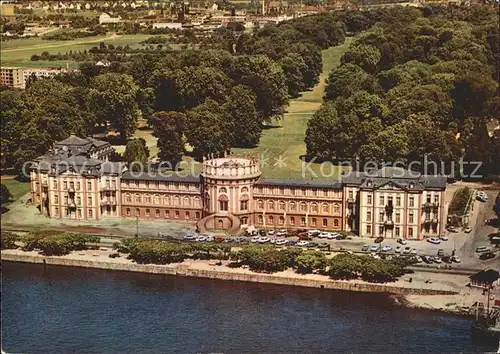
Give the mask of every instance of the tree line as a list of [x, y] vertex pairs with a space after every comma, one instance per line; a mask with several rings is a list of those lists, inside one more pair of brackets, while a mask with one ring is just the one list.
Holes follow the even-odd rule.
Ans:
[[[423, 161], [424, 155], [428, 160], [450, 162], [463, 158], [467, 161], [481, 161], [483, 174], [500, 174], [500, 130], [488, 133], [487, 124], [500, 115], [499, 86], [499, 31], [498, 6], [436, 7], [417, 8], [395, 8], [383, 10], [385, 16], [376, 11], [362, 12], [351, 18], [351, 27], [362, 31], [341, 59], [341, 65], [329, 74], [323, 105], [309, 122], [305, 139], [308, 156], [329, 160], [353, 160], [387, 162]], [[376, 18], [376, 26], [370, 27]]]

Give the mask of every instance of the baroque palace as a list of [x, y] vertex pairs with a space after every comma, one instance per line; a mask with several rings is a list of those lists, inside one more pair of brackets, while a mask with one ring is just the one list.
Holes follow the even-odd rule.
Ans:
[[337, 181], [268, 179], [261, 175], [259, 158], [228, 157], [204, 159], [202, 172], [198, 175], [177, 173], [137, 172], [128, 171], [123, 163], [107, 161], [113, 150], [109, 143], [91, 138], [72, 137], [56, 143], [49, 153], [35, 160], [31, 166], [31, 200], [47, 216], [53, 218], [83, 220], [95, 220], [120, 217], [189, 222], [196, 223], [198, 230], [216, 229], [234, 233], [250, 225], [263, 228], [305, 228], [325, 230], [343, 230], [369, 237], [377, 237], [419, 239], [443, 234], [446, 221], [444, 197], [446, 186], [446, 177], [421, 175], [401, 168], [388, 167], [368, 172], [350, 172]]

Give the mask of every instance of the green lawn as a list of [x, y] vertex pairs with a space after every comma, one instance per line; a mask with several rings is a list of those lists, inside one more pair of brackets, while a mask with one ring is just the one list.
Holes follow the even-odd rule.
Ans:
[[[30, 62], [30, 57], [34, 54], [40, 54], [45, 51], [53, 54], [69, 52], [70, 50], [75, 51], [79, 51], [88, 50], [102, 42], [107, 44], [120, 45], [138, 46], [140, 42], [152, 36], [150, 35], [116, 35], [113, 34], [105, 36], [84, 38], [71, 41], [43, 40], [39, 38], [14, 40], [5, 42], [2, 42], [1, 61], [1, 66], [43, 66], [42, 62]], [[55, 62], [43, 62], [49, 64], [46, 66], [66, 66], [66, 61], [59, 61]], [[76, 66], [77, 64], [71, 60], [67, 62], [71, 65]]]
[[1, 183], [5, 185], [11, 194], [12, 195], [11, 202], [18, 200], [19, 198], [23, 196], [30, 191], [30, 187], [29, 182], [20, 182], [13, 178], [7, 179], [3, 179], [2, 177]]

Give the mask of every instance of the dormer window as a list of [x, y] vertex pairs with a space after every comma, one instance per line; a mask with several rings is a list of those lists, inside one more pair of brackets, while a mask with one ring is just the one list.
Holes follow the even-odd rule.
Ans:
[[368, 182], [367, 180], [367, 185], [368, 187], [372, 187], [372, 182], [370, 179]]
[[415, 188], [414, 187], [414, 183], [412, 182], [410, 182], [409, 187], [411, 189]]

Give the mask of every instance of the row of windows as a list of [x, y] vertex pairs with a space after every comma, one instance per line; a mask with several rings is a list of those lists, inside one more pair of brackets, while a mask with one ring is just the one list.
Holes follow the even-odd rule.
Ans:
[[199, 187], [195, 184], [189, 183], [177, 183], [154, 181], [141, 181], [137, 180], [133, 181], [127, 180], [123, 181], [125, 187], [130, 187], [132, 186], [137, 188], [141, 187], [148, 188], [164, 189], [181, 190], [198, 190]]
[[[310, 203], [310, 213], [317, 213], [321, 206], [321, 212], [325, 213], [329, 213], [330, 209], [329, 204], [325, 203], [320, 205], [316, 203]], [[308, 208], [308, 204], [305, 202], [300, 202], [298, 206], [300, 211], [307, 212]], [[279, 201], [277, 204], [277, 210], [286, 211], [286, 203], [283, 201]], [[288, 211], [297, 211], [297, 203], [293, 202], [288, 202]], [[274, 201], [267, 201], [267, 210], [275, 210], [276, 204]], [[257, 200], [257, 208], [261, 210], [265, 209], [266, 203], [262, 200]], [[340, 214], [340, 204], [333, 204], [333, 214]]]
[[[318, 220], [315, 218], [311, 218], [309, 227], [310, 226], [314, 227], [318, 226]], [[257, 218], [257, 223], [262, 225], [264, 223], [264, 219], [263, 215], [258, 215]], [[284, 216], [279, 216], [278, 220], [278, 224], [280, 225], [284, 225], [285, 224], [285, 220]], [[306, 218], [301, 216], [300, 221], [300, 226], [306, 226], [307, 222]], [[267, 219], [268, 224], [273, 225], [274, 223], [274, 216], [270, 215]], [[324, 218], [323, 218], [321, 222], [323, 227], [328, 227], [328, 219]], [[289, 220], [289, 224], [293, 226], [293, 225], [297, 224], [296, 223], [295, 217], [290, 217]], [[339, 220], [334, 218], [333, 225], [334, 229], [339, 227]]]
[[[70, 215], [70, 210], [67, 208], [63, 208], [63, 216], [66, 217]], [[87, 212], [87, 217], [89, 218], [93, 218], [93, 211], [92, 209], [88, 209]], [[77, 217], [80, 218], [82, 217], [82, 209], [80, 208], [78, 208], [76, 212], [77, 213]], [[54, 207], [54, 215], [57, 216], [59, 215], [59, 207]]]
[[[183, 217], [185, 220], [189, 220], [192, 216], [190, 212], [186, 211], [185, 213], [184, 211]], [[158, 208], [154, 210], [154, 215], [157, 219], [161, 217], [161, 212]], [[173, 214], [173, 218], [180, 219], [181, 217], [181, 212], [176, 210]], [[163, 217], [166, 218], [170, 218], [171, 214], [170, 210], [164, 210]], [[144, 214], [145, 217], [151, 217], [152, 213], [150, 209], [145, 209]], [[139, 217], [141, 216], [141, 211], [139, 208], [135, 208], [134, 215], [134, 216]], [[132, 212], [130, 208], [126, 208], [126, 216], [132, 216]], [[194, 218], [196, 219], [200, 219], [200, 212], [195, 212], [194, 214]]]
[[[387, 220], [392, 221], [396, 223], [400, 223], [401, 221], [401, 216], [400, 212], [396, 212], [394, 220], [392, 218], [392, 214], [387, 214]], [[433, 214], [429, 212], [428, 212], [424, 214], [426, 220], [427, 219], [431, 219], [433, 215], [435, 219], [439, 218], [437, 213]], [[413, 212], [409, 212], [408, 215], [408, 223], [414, 223], [415, 220]], [[371, 222], [372, 220], [372, 213], [370, 210], [366, 212], [366, 218], [367, 222]], [[379, 212], [379, 217], [378, 221], [383, 223], [385, 214], [383, 210]]]
[[[328, 196], [329, 189], [306, 189], [302, 188], [300, 189], [296, 188], [274, 187], [266, 187], [256, 186], [255, 189], [255, 193], [261, 194], [263, 193], [271, 195], [283, 195], [304, 196], [308, 196], [321, 197]], [[341, 190], [333, 190], [334, 197], [341, 197]]]
[[[400, 237], [401, 235], [401, 228], [399, 227], [395, 227], [394, 230], [394, 236], [396, 237]], [[408, 230], [407, 237], [409, 238], [413, 238], [414, 233], [413, 232], [414, 230], [411, 226]], [[385, 230], [383, 226], [379, 226], [378, 231], [378, 236], [384, 236], [384, 232]], [[368, 235], [372, 235], [372, 225], [367, 225], [366, 228], [366, 234]]]
[[[393, 204], [394, 200], [392, 196], [388, 196], [387, 199], [387, 204], [390, 205], [395, 205], [396, 207], [400, 207], [401, 205], [401, 198], [400, 196], [396, 196], [395, 200], [395, 204]], [[414, 207], [415, 205], [415, 197], [411, 196], [410, 196], [408, 201], [409, 207]], [[386, 205], [385, 202], [386, 201], [385, 196], [380, 196], [379, 199], [379, 205], [382, 206]], [[367, 197], [367, 205], [372, 205], [372, 195], [368, 194]], [[432, 198], [430, 194], [428, 194], [426, 199], [427, 203], [431, 203]], [[435, 194], [434, 197], [434, 203], [438, 203], [439, 201], [439, 195]]]
[[[131, 203], [133, 199], [136, 203], [140, 203], [144, 202], [146, 204], [155, 204], [159, 205], [161, 204], [168, 205], [181, 206], [181, 198], [178, 196], [173, 197], [171, 196], [163, 196], [163, 198], [158, 195], [150, 196], [152, 195], [146, 195], [143, 197], [139, 194], [135, 194], [133, 198], [131, 194], [126, 193], [124, 197], [125, 201]], [[201, 200], [198, 196], [193, 199], [185, 196], [182, 200], [182, 206], [189, 207], [193, 205], [195, 207], [201, 207]]]

